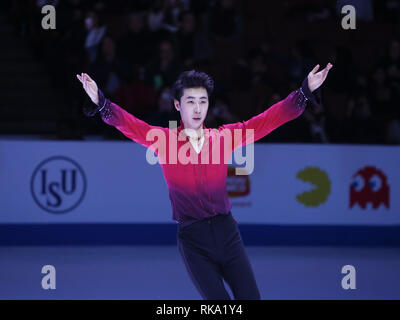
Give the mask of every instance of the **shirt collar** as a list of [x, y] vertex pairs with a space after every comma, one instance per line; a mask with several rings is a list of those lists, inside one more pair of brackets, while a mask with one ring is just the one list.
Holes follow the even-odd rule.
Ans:
[[[184, 125], [182, 120], [180, 120], [180, 124], [178, 128], [177, 127], [178, 131], [178, 135], [184, 128]], [[191, 136], [192, 135], [188, 132], [184, 131], [183, 132], [186, 136], [190, 138]], [[203, 133], [204, 133], [204, 129], [206, 129], [206, 127], [204, 123], [204, 121], [202, 125]], [[204, 135], [204, 134], [202, 134], [202, 138]]]

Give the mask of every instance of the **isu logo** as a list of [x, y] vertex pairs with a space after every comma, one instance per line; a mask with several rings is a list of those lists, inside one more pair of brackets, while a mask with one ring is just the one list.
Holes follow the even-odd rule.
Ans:
[[[241, 170], [246, 170], [243, 168], [237, 168], [230, 166], [228, 168], [228, 174], [226, 182], [227, 182], [227, 188], [229, 197], [240, 197], [247, 196], [250, 192], [250, 182], [248, 173], [241, 173]], [[235, 174], [235, 170], [238, 171], [239, 176]]]
[[367, 166], [357, 171], [353, 176], [353, 179], [350, 188], [350, 203], [349, 205], [351, 209], [357, 203], [361, 208], [366, 209], [367, 204], [371, 203], [373, 209], [377, 209], [382, 203], [387, 208], [389, 208], [389, 198], [390, 188], [388, 184], [386, 175], [380, 170], [375, 167], [371, 166]]
[[31, 180], [31, 193], [36, 203], [43, 209], [52, 213], [65, 213], [72, 210], [79, 205], [85, 195], [86, 187], [86, 179], [83, 171], [79, 165], [74, 161], [66, 157], [60, 156], [56, 156], [47, 159], [40, 163], [34, 171]]

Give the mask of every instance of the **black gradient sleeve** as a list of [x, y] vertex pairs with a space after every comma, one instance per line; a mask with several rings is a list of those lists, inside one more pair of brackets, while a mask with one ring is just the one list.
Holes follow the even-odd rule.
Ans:
[[301, 86], [299, 90], [300, 96], [299, 94], [299, 99], [302, 99], [301, 103], [306, 103], [306, 105], [309, 101], [312, 105], [319, 106], [321, 105], [321, 91], [320, 87], [315, 90], [313, 91], [315, 92], [311, 92], [308, 86], [308, 75], [303, 81]]
[[99, 112], [108, 108], [109, 108], [110, 103], [111, 103], [109, 99], [105, 98], [105, 97], [103, 93], [100, 89], [98, 89], [98, 93], [99, 101], [97, 105], [87, 96], [83, 107], [83, 113], [88, 117], [92, 117], [96, 115]]

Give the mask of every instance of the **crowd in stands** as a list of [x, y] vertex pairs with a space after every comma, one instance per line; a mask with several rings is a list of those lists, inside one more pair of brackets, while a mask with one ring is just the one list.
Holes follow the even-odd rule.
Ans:
[[[224, 123], [246, 120], [263, 111], [295, 90], [317, 63], [323, 68], [330, 61], [334, 66], [322, 88], [322, 107], [308, 107], [300, 118], [279, 128], [261, 141], [274, 142], [400, 144], [400, 114], [398, 105], [400, 88], [400, 44], [398, 34], [400, 1], [390, 0], [282, 1], [282, 15], [276, 19], [284, 23], [266, 31], [258, 30], [262, 37], [252, 41], [255, 34], [250, 28], [259, 22], [265, 27], [261, 13], [251, 13], [249, 6], [258, 1], [214, 0], [138, 0], [133, 1], [71, 0], [34, 0], [33, 5], [33, 23], [23, 36], [31, 40], [35, 56], [45, 62], [54, 82], [67, 93], [74, 110], [80, 110], [85, 98], [80, 84], [75, 75], [84, 72], [92, 77], [108, 98], [136, 116], [154, 125], [168, 126], [168, 120], [179, 120], [179, 113], [174, 109], [170, 94], [171, 86], [181, 71], [193, 69], [207, 72], [215, 79], [215, 93], [212, 98], [206, 125], [214, 128]], [[324, 21], [340, 29], [341, 9], [344, 4], [353, 4], [359, 12], [358, 20], [371, 28], [383, 24], [390, 27], [392, 34], [381, 34], [383, 46], [376, 46], [376, 41], [365, 47], [368, 55], [373, 57], [367, 68], [360, 64], [365, 53], [361, 50], [353, 50], [358, 44], [348, 45], [329, 40], [330, 34], [320, 34], [321, 43], [309, 39], [308, 34], [296, 35], [296, 41], [285, 47], [285, 21], [296, 21], [316, 28]], [[42, 31], [38, 22], [43, 16], [39, 8], [46, 4], [55, 5], [57, 14], [57, 30], [50, 32]], [[125, 139], [120, 133], [97, 120], [90, 119], [92, 130], [110, 139]], [[15, 18], [16, 28], [22, 34], [20, 19]], [[15, 14], [21, 5], [20, 1], [10, 10]], [[322, 61], [319, 49], [321, 44], [325, 50]], [[77, 121], [82, 121], [83, 115], [77, 111]], [[86, 129], [75, 125], [85, 135]], [[269, 1], [263, 1], [265, 7]], [[258, 14], [258, 20], [252, 19]]]

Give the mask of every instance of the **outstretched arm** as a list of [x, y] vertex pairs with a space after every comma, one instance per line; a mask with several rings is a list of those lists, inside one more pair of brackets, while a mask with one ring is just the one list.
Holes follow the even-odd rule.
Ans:
[[283, 100], [275, 104], [260, 114], [257, 115], [246, 121], [228, 124], [219, 127], [220, 131], [226, 130], [230, 131], [233, 138], [235, 130], [241, 130], [242, 139], [233, 139], [233, 150], [239, 147], [256, 141], [267, 135], [272, 131], [285, 123], [298, 117], [302, 114], [308, 102], [318, 105], [319, 103], [320, 93], [318, 89], [325, 80], [329, 71], [333, 66], [329, 63], [324, 70], [317, 73], [319, 66], [318, 64], [308, 75], [304, 80], [300, 88], [292, 92]]
[[91, 117], [95, 115], [99, 112], [103, 121], [110, 125], [115, 127], [127, 137], [142, 145], [147, 147], [151, 146], [154, 142], [146, 139], [148, 132], [153, 129], [164, 130], [165, 128], [150, 125], [144, 121], [137, 118], [116, 104], [107, 99], [99, 88], [94, 80], [89, 77], [89, 75], [82, 73], [81, 75], [77, 75], [77, 77], [82, 84], [84, 89], [94, 105], [90, 110], [86, 107], [84, 111], [86, 115]]

